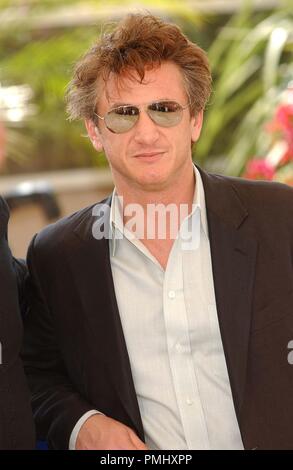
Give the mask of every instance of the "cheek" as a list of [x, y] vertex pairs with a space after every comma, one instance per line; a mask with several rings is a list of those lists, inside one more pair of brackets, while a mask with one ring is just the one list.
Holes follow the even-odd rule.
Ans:
[[173, 127], [173, 130], [170, 136], [169, 140], [171, 145], [172, 145], [178, 149], [183, 149], [190, 146], [191, 138], [192, 138], [190, 130], [190, 126], [182, 125], [175, 129]]
[[175, 136], [174, 133], [172, 137], [171, 143], [173, 150], [176, 159], [181, 161], [186, 159], [190, 159], [191, 158], [192, 150], [192, 136], [189, 127], [183, 127], [178, 133], [177, 131]]
[[125, 153], [127, 146], [127, 142], [124, 141], [127, 140], [120, 135], [119, 135], [111, 133], [111, 135], [107, 136], [107, 139], [105, 139], [103, 145], [104, 149], [107, 159], [111, 162], [118, 162], [122, 160], [123, 156]]

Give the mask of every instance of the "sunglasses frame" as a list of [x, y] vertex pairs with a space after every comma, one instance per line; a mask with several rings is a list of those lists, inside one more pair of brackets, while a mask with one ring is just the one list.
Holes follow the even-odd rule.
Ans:
[[[120, 134], [128, 132], [137, 124], [142, 108], [146, 112], [149, 117], [157, 126], [169, 128], [170, 127], [174, 127], [180, 123], [182, 118], [183, 112], [186, 109], [192, 104], [189, 101], [186, 105], [182, 105], [175, 100], [167, 99], [163, 100], [157, 100], [145, 103], [138, 105], [127, 104], [118, 106], [112, 108], [103, 116], [98, 115], [95, 111], [93, 114], [100, 119], [105, 121], [105, 125], [109, 131], [116, 134]], [[169, 126], [163, 126], [157, 123], [149, 113], [147, 108], [151, 105], [159, 103], [169, 103], [174, 103], [180, 107], [181, 118], [176, 124]], [[124, 131], [120, 132], [115, 131], [110, 128], [107, 124], [105, 120], [106, 116], [113, 111], [120, 108], [125, 107], [129, 107], [137, 108], [140, 112], [136, 115], [137, 119], [130, 128]]]

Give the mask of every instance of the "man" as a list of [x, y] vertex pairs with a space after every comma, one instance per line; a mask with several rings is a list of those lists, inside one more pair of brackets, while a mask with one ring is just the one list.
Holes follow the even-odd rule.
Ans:
[[22, 337], [22, 324], [20, 315], [19, 300], [17, 285], [17, 280], [20, 286], [25, 273], [25, 267], [19, 262], [13, 260], [7, 242], [7, 227], [9, 212], [6, 203], [0, 197], [0, 280], [1, 284], [0, 305], [0, 446], [0, 450], [32, 449], [34, 445], [34, 427], [28, 387], [19, 355]]
[[[84, 209], [43, 230], [31, 243], [28, 258], [30, 274], [27, 287], [31, 305], [27, 321], [24, 357], [31, 385], [34, 414], [40, 437], [47, 437], [51, 449], [194, 449], [293, 448], [293, 367], [288, 359], [288, 345], [293, 336], [293, 190], [285, 185], [250, 181], [208, 174], [192, 164], [191, 147], [199, 138], [205, 105], [209, 97], [211, 80], [207, 59], [203, 51], [188, 40], [177, 27], [150, 15], [129, 15], [110, 34], [106, 34], [78, 63], [68, 96], [68, 108], [72, 118], [83, 118], [90, 138], [97, 151], [104, 149], [112, 172], [115, 188], [113, 195], [100, 204]], [[164, 221], [166, 230], [159, 225]]]

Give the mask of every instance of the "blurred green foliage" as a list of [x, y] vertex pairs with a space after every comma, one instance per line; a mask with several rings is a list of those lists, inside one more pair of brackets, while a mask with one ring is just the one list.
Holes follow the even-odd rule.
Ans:
[[209, 59], [212, 67], [214, 93], [205, 114], [205, 123], [202, 136], [196, 148], [196, 158], [201, 163], [228, 174], [240, 175], [243, 170], [248, 159], [256, 155], [265, 155], [269, 149], [270, 140], [264, 130], [265, 123], [272, 117], [279, 99], [283, 91], [293, 79], [293, 18], [292, 2], [284, 1], [275, 11], [255, 13], [250, 3], [244, 2], [243, 8], [229, 19], [217, 36], [208, 51]]

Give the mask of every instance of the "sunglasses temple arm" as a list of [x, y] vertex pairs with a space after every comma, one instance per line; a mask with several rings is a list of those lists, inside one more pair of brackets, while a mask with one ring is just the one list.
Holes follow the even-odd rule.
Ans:
[[98, 118], [103, 120], [106, 118], [104, 117], [103, 117], [94, 112], [94, 115], [98, 117]]

